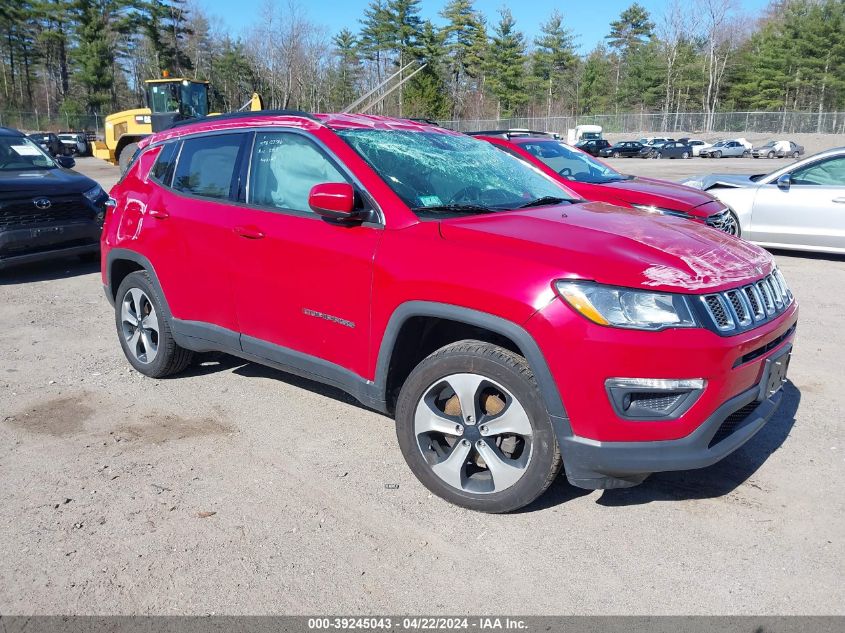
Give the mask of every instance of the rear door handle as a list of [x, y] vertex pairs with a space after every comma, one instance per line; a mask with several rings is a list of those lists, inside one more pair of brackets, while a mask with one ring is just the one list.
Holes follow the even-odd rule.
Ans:
[[164, 211], [153, 209], [148, 209], [147, 214], [151, 217], [162, 220], [169, 217], [168, 213]]
[[246, 239], [251, 239], [253, 240], [265, 238], [265, 234], [257, 228], [253, 226], [238, 226], [233, 229], [237, 235]]
[[839, 198], [834, 198], [832, 201], [835, 203], [845, 204], [845, 197], [837, 197]]

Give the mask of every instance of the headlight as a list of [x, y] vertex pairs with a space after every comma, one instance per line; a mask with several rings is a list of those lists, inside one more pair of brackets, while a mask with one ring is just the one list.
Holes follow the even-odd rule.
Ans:
[[686, 299], [683, 295], [643, 291], [607, 286], [586, 282], [559, 281], [554, 284], [557, 292], [575, 311], [595, 323], [606, 326], [646, 330], [658, 330], [671, 327], [694, 327], [696, 324]]
[[690, 214], [682, 211], [650, 205], [632, 204], [634, 208], [652, 213], [657, 213], [665, 215], [671, 215], [688, 219], [692, 217]]
[[94, 187], [83, 193], [86, 198], [93, 203], [94, 203], [106, 193], [104, 191], [100, 185], [95, 185]]

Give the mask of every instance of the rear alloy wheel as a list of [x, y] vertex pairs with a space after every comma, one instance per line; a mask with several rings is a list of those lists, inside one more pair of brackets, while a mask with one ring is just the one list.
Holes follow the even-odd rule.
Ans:
[[431, 354], [414, 369], [401, 389], [396, 408], [397, 436], [403, 455], [414, 474], [431, 492], [452, 503], [474, 510], [495, 513], [512, 511], [529, 504], [547, 489], [559, 471], [561, 460], [555, 435], [532, 372], [524, 358], [503, 348], [484, 342], [466, 340], [449, 345]]
[[132, 366], [141, 373], [150, 377], [159, 378], [181, 371], [190, 364], [193, 353], [182, 348], [175, 343], [171, 332], [170, 325], [146, 270], [130, 273], [121, 283], [116, 296], [115, 307], [116, 326], [123, 351]]

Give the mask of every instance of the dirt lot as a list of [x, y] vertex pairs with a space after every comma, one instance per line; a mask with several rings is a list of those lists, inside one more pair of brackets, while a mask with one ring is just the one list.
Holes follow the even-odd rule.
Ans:
[[[753, 441], [721, 463], [701, 471], [656, 475], [635, 489], [591, 493], [570, 487], [562, 476], [539, 502], [518, 515], [490, 516], [461, 510], [429, 495], [408, 471], [398, 449], [390, 419], [361, 408], [335, 390], [229, 357], [210, 355], [182, 376], [160, 382], [137, 375], [123, 359], [95, 266], [62, 261], [0, 273], [0, 595], [0, 614], [419, 613], [845, 614], [844, 555], [845, 403], [842, 324], [845, 320], [845, 258], [775, 254], [803, 307], [783, 409]], [[675, 178], [712, 169], [710, 161], [619, 161], [624, 169]], [[87, 158], [78, 167], [110, 186], [116, 171]], [[758, 169], [759, 161], [722, 160], [718, 169]]]

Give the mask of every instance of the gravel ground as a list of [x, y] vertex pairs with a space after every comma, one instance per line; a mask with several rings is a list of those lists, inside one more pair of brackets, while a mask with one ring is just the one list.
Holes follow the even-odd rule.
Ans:
[[[541, 500], [519, 514], [491, 516], [465, 511], [429, 495], [408, 471], [398, 449], [390, 419], [362, 408], [333, 389], [222, 355], [207, 355], [183, 376], [155, 381], [133, 372], [122, 356], [96, 267], [67, 260], [0, 273], [0, 512], [0, 612], [4, 614], [292, 614], [325, 613], [700, 614], [845, 614], [842, 481], [845, 444], [842, 323], [845, 319], [845, 258], [775, 253], [803, 308], [784, 406], [754, 440], [722, 462], [705, 470], [655, 475], [635, 489], [589, 492], [570, 487], [561, 476]], [[622, 161], [623, 168], [679, 178], [702, 161]], [[78, 166], [109, 186], [115, 170], [88, 158]], [[722, 160], [720, 170], [741, 162]]]

